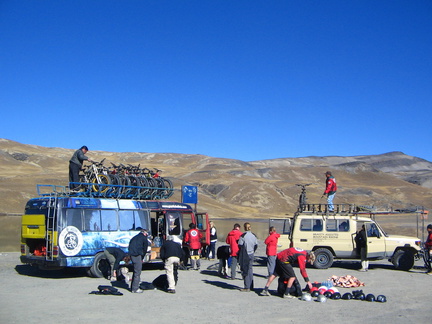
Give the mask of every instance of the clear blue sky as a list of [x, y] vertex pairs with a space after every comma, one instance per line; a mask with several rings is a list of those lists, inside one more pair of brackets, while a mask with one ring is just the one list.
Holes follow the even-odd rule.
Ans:
[[431, 142], [432, 78], [432, 0], [403, 1], [253, 0], [242, 1], [228, 0], [156, 0], [116, 1], [0, 0], [0, 137], [28, 144], [75, 149], [87, 144], [91, 150], [119, 152], [168, 152], [206, 155], [248, 161], [288, 157], [340, 155], [344, 156], [377, 154], [399, 151], [432, 161]]

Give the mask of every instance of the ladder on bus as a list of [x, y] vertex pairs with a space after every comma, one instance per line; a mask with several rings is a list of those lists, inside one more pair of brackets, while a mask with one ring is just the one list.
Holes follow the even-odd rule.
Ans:
[[50, 196], [49, 197], [47, 205], [47, 217], [46, 240], [46, 255], [45, 259], [48, 261], [54, 261], [54, 255], [55, 239], [54, 235], [56, 231], [57, 210], [58, 195], [55, 190], [54, 195]]

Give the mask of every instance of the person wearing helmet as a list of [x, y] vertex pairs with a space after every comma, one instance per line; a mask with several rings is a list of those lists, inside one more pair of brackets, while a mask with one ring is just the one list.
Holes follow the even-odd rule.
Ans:
[[277, 254], [276, 265], [274, 273], [269, 277], [267, 282], [261, 294], [263, 296], [269, 296], [268, 288], [274, 279], [278, 276], [280, 276], [284, 278], [288, 278], [287, 288], [285, 294], [281, 297], [288, 298], [294, 298], [290, 293], [291, 288], [296, 278], [295, 273], [293, 269], [293, 265], [298, 265], [300, 272], [308, 286], [310, 291], [312, 288], [312, 284], [309, 279], [306, 269], [306, 264], [308, 261], [311, 265], [315, 260], [315, 256], [313, 252], [308, 253], [304, 250], [297, 248], [293, 247], [282, 251]]
[[430, 225], [427, 225], [427, 229], [428, 235], [424, 245], [425, 245], [426, 253], [428, 253], [428, 261], [429, 259], [428, 265], [427, 274], [432, 275], [432, 268], [431, 263], [432, 247], [432, 224], [428, 224]]

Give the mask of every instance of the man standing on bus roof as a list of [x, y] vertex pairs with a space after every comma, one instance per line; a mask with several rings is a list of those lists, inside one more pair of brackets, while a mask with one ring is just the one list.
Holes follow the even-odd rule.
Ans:
[[133, 277], [131, 287], [131, 293], [141, 293], [144, 291], [139, 288], [140, 283], [140, 279], [142, 268], [142, 262], [144, 257], [147, 252], [148, 246], [148, 234], [146, 229], [136, 228], [141, 231], [129, 241], [129, 253], [131, 260], [133, 264]]
[[334, 210], [333, 200], [337, 189], [336, 179], [333, 177], [331, 172], [329, 171], [328, 171], [325, 173], [326, 177], [326, 187], [323, 196], [327, 195], [327, 199], [328, 209], [329, 212], [333, 212]]
[[76, 183], [80, 182], [79, 176], [79, 172], [81, 169], [84, 161], [86, 160], [90, 162], [93, 162], [85, 155], [88, 151], [88, 147], [86, 146], [82, 146], [81, 148], [75, 151], [69, 162], [69, 175], [70, 189], [75, 189], [79, 186], [78, 185], [72, 183]]

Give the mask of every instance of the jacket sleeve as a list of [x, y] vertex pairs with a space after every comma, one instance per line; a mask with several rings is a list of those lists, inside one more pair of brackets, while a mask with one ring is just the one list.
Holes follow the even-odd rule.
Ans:
[[306, 257], [302, 255], [301, 255], [299, 256], [298, 257], [298, 263], [300, 270], [300, 272], [306, 282], [310, 281], [306, 270]]

